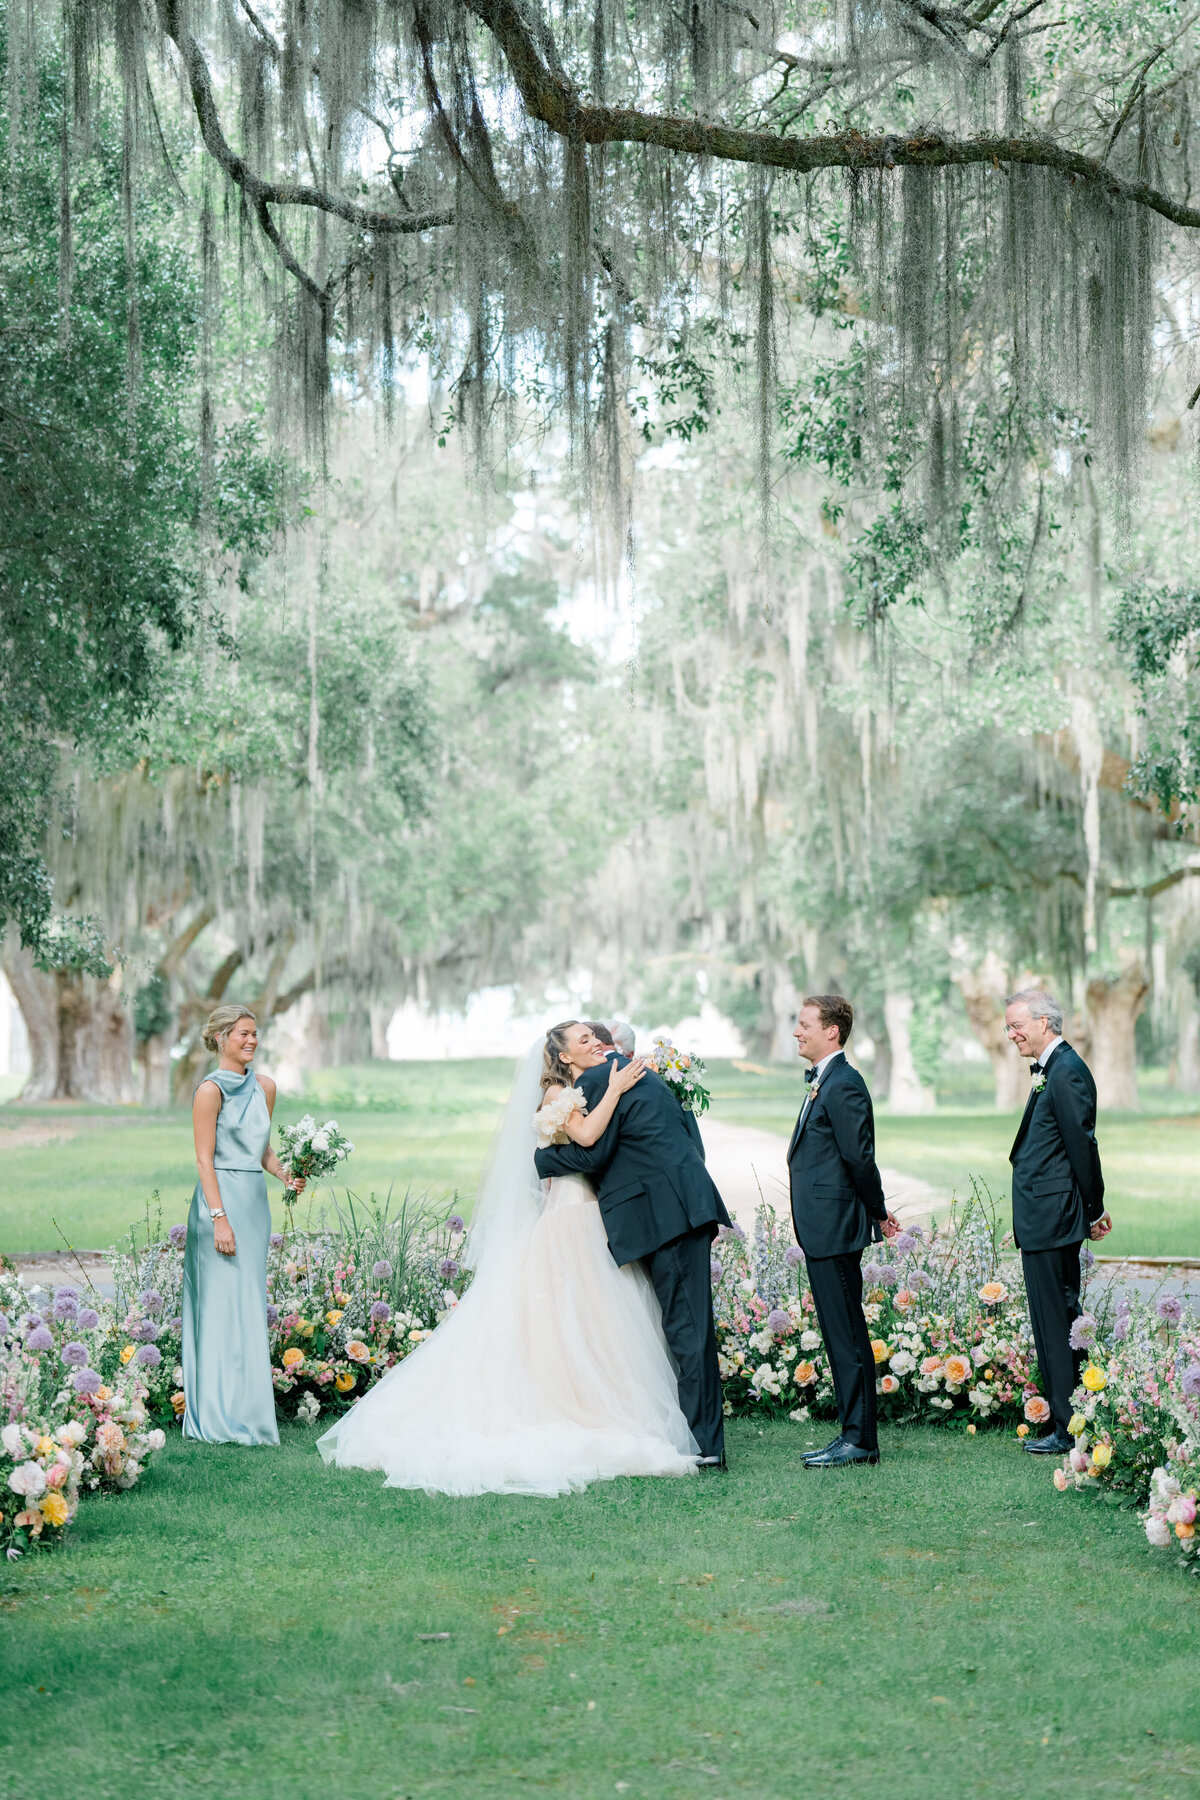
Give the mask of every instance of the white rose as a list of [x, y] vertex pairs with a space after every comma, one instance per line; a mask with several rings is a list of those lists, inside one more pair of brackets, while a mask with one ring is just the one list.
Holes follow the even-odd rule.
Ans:
[[160, 1451], [165, 1447], [166, 1439], [165, 1432], [159, 1428], [155, 1428], [147, 1435], [146, 1442], [147, 1448], [152, 1451]]
[[811, 1330], [803, 1332], [800, 1341], [800, 1348], [806, 1352], [811, 1352], [820, 1348], [822, 1343], [820, 1334]]
[[16, 1493], [29, 1499], [36, 1499], [44, 1493], [46, 1486], [45, 1476], [41, 1467], [35, 1462], [27, 1462], [13, 1469], [9, 1477], [9, 1487]]
[[87, 1428], [79, 1420], [68, 1420], [57, 1434], [60, 1443], [66, 1446], [76, 1446], [85, 1441], [87, 1434]]
[[21, 1427], [14, 1422], [5, 1426], [0, 1433], [0, 1441], [6, 1454], [14, 1460], [25, 1453], [25, 1445]]
[[1145, 1522], [1146, 1537], [1151, 1545], [1162, 1548], [1168, 1547], [1172, 1540], [1173, 1534], [1170, 1527], [1165, 1519], [1152, 1514]]
[[906, 1351], [900, 1351], [890, 1358], [890, 1369], [898, 1376], [903, 1376], [912, 1372], [916, 1366], [915, 1358]]
[[324, 1128], [327, 1133], [331, 1133], [337, 1131], [337, 1121], [330, 1119]]
[[327, 1152], [329, 1148], [329, 1139], [326, 1131], [318, 1131], [313, 1136], [311, 1140], [311, 1146], [313, 1150], [319, 1153]]

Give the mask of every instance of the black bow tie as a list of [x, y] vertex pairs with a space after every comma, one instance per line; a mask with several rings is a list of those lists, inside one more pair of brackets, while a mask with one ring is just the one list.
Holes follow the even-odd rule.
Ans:
[[805, 1072], [804, 1078], [807, 1086], [810, 1086], [817, 1079], [817, 1070], [815, 1066]]
[[1035, 1079], [1045, 1072], [1042, 1066], [1036, 1059], [1031, 1063], [1030, 1070], [1031, 1079]]

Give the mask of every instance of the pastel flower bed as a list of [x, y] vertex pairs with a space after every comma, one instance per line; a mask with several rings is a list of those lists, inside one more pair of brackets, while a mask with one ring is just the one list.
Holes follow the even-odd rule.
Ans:
[[[902, 1231], [891, 1243], [872, 1247], [863, 1260], [864, 1306], [875, 1355], [880, 1416], [900, 1422], [932, 1418], [972, 1426], [982, 1422], [1015, 1425], [1022, 1435], [1049, 1416], [1047, 1404], [1038, 1391], [1032, 1336], [1018, 1265], [1003, 1268], [984, 1196], [975, 1193], [942, 1229]], [[801, 1255], [789, 1226], [765, 1206], [759, 1210], [752, 1238], [739, 1226], [723, 1230], [713, 1249], [712, 1279], [720, 1361], [728, 1413], [783, 1413], [797, 1422], [836, 1415], [833, 1384]]]
[[1090, 1313], [1076, 1326], [1076, 1344], [1089, 1352], [1073, 1402], [1077, 1411], [1070, 1422], [1074, 1445], [1053, 1478], [1059, 1491], [1106, 1490], [1139, 1509], [1149, 1543], [1156, 1548], [1173, 1548], [1190, 1571], [1200, 1574], [1195, 1518], [1200, 1476], [1200, 1320], [1186, 1313], [1176, 1295], [1160, 1294], [1147, 1300], [1123, 1295], [1101, 1314]]

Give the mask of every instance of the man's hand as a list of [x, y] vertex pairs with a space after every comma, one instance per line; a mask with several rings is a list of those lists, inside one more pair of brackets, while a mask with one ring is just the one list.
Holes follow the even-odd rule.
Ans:
[[1112, 1230], [1112, 1221], [1107, 1209], [1099, 1219], [1090, 1226], [1089, 1235], [1093, 1241], [1097, 1241], [1105, 1237]]
[[901, 1229], [900, 1221], [888, 1210], [882, 1226], [884, 1237], [889, 1241], [897, 1235]]

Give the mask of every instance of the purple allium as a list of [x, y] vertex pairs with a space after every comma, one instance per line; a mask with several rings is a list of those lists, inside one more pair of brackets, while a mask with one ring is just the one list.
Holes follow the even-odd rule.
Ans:
[[175, 1335], [181, 1334], [182, 1328], [182, 1318], [178, 1316], [168, 1321], [166, 1328], [169, 1333]]
[[283, 1233], [274, 1232], [270, 1234], [269, 1243], [271, 1249], [277, 1251], [283, 1248], [285, 1240]]
[[146, 1343], [153, 1343], [158, 1336], [159, 1328], [152, 1319], [143, 1319], [136, 1322], [130, 1330], [130, 1336], [136, 1341]]
[[863, 1281], [869, 1286], [878, 1285], [884, 1266], [872, 1260], [862, 1265], [861, 1273]]
[[908, 1285], [911, 1290], [916, 1291], [930, 1288], [933, 1284], [933, 1277], [925, 1269], [915, 1269], [908, 1278]]
[[1096, 1259], [1095, 1254], [1087, 1243], [1081, 1244], [1080, 1255], [1080, 1260], [1081, 1266], [1085, 1271], [1090, 1270], [1094, 1266]]
[[465, 1220], [459, 1215], [455, 1214], [450, 1216], [447, 1221], [447, 1227], [452, 1234], [462, 1234], [465, 1230]]
[[900, 1283], [900, 1272], [890, 1265], [883, 1265], [880, 1269], [878, 1279], [879, 1285], [889, 1290], [897, 1288]]
[[187, 1226], [183, 1224], [176, 1224], [169, 1229], [168, 1236], [169, 1242], [177, 1249], [185, 1247], [187, 1235]]
[[96, 1371], [86, 1367], [78, 1370], [73, 1377], [72, 1384], [76, 1393], [83, 1395], [95, 1395], [103, 1384], [100, 1374]]
[[55, 1320], [62, 1322], [74, 1321], [77, 1317], [79, 1309], [77, 1297], [69, 1292], [63, 1292], [56, 1297], [53, 1303], [52, 1310]]
[[9, 1335], [11, 1328], [11, 1324], [7, 1314], [0, 1310], [0, 1337]]
[[22, 1316], [20, 1328], [26, 1334], [38, 1328], [43, 1323], [40, 1313], [29, 1312]]
[[720, 1261], [714, 1257], [710, 1261], [710, 1275], [711, 1281], [714, 1286], [718, 1284], [721, 1280], [723, 1275], [723, 1267]]
[[1089, 1349], [1094, 1345], [1098, 1323], [1093, 1315], [1084, 1313], [1074, 1320], [1070, 1328], [1069, 1343], [1071, 1348], [1077, 1350]]
[[70, 1284], [60, 1284], [54, 1288], [53, 1297], [55, 1301], [62, 1299], [69, 1299], [79, 1302], [79, 1290]]
[[768, 1329], [778, 1336], [791, 1330], [793, 1322], [789, 1314], [780, 1308], [773, 1308], [769, 1313], [766, 1323]]
[[372, 1264], [371, 1275], [374, 1282], [380, 1283], [389, 1279], [393, 1273], [392, 1264], [384, 1257]]
[[1187, 1398], [1200, 1398], [1200, 1361], [1189, 1365], [1184, 1369], [1181, 1378], [1181, 1391]]
[[391, 1315], [391, 1309], [387, 1302], [380, 1300], [374, 1303], [370, 1310], [370, 1318], [372, 1322], [377, 1324], [382, 1323], [389, 1319]]
[[731, 1227], [732, 1235], [742, 1242], [747, 1242], [747, 1235], [743, 1227], [735, 1221]]
[[90, 1307], [82, 1307], [79, 1312], [76, 1322], [80, 1329], [87, 1330], [95, 1329], [100, 1324], [100, 1315], [96, 1310]]
[[439, 1263], [439, 1273], [444, 1280], [451, 1281], [457, 1277], [460, 1271], [458, 1262], [454, 1258], [446, 1257]]
[[1182, 1306], [1178, 1296], [1168, 1294], [1161, 1297], [1156, 1308], [1159, 1317], [1169, 1325], [1177, 1325], [1182, 1317]]
[[39, 1352], [51, 1349], [53, 1345], [53, 1336], [46, 1326], [39, 1322], [36, 1327], [29, 1332], [25, 1340], [26, 1348], [31, 1351]]
[[272, 1303], [268, 1303], [266, 1307], [266, 1315], [268, 1326], [273, 1327], [278, 1323], [279, 1317], [279, 1311], [277, 1306]]
[[138, 1301], [145, 1313], [156, 1318], [162, 1311], [164, 1303], [162, 1295], [156, 1290], [151, 1287], [138, 1294]]
[[134, 1360], [140, 1365], [153, 1368], [159, 1366], [162, 1360], [161, 1353], [155, 1344], [147, 1343], [141, 1346], [136, 1353]]
[[1124, 1342], [1128, 1336], [1130, 1325], [1130, 1318], [1128, 1313], [1118, 1313], [1111, 1332], [1112, 1342]]
[[896, 1253], [902, 1255], [911, 1253], [917, 1248], [920, 1240], [911, 1231], [902, 1230], [891, 1241], [892, 1250]]
[[89, 1360], [89, 1353], [86, 1345], [77, 1341], [71, 1341], [64, 1346], [61, 1352], [61, 1357], [64, 1364], [78, 1368], [86, 1367]]
[[786, 1249], [784, 1259], [788, 1266], [795, 1268], [803, 1261], [803, 1253], [798, 1245], [791, 1245]]

